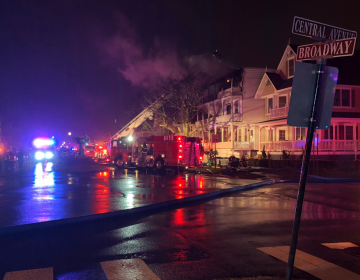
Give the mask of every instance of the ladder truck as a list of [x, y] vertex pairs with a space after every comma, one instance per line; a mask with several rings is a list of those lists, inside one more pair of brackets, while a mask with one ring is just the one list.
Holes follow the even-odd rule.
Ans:
[[147, 119], [152, 119], [154, 110], [156, 110], [163, 105], [166, 99], [162, 97], [145, 109], [126, 125], [114, 135], [108, 143], [108, 149], [111, 161], [119, 168], [127, 166], [142, 167], [152, 167], [159, 171], [167, 167], [194, 167], [202, 165], [203, 153], [203, 144], [201, 139], [197, 137], [189, 137], [178, 135], [161, 136], [139, 137], [134, 139], [133, 134], [135, 129]]

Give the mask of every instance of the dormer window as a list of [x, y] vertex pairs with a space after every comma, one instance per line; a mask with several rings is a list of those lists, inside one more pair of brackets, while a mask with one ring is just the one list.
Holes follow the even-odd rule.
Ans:
[[292, 78], [294, 76], [295, 66], [295, 60], [294, 58], [290, 58], [288, 61], [288, 78]]

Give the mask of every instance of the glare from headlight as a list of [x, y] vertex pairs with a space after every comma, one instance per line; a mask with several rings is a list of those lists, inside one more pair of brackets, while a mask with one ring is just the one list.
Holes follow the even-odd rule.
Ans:
[[48, 151], [48, 152], [45, 153], [45, 157], [46, 159], [50, 159], [54, 156], [53, 153]]
[[39, 151], [38, 150], [35, 154], [35, 158], [36, 160], [40, 160], [44, 159], [45, 155], [43, 152]]

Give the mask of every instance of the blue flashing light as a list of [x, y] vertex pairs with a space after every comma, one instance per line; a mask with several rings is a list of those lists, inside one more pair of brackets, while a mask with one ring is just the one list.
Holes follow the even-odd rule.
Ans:
[[36, 160], [40, 160], [44, 159], [45, 155], [43, 152], [39, 151], [38, 150], [35, 154], [35, 158]]
[[52, 152], [48, 151], [45, 153], [45, 158], [48, 159], [49, 159], [53, 158], [54, 154]]
[[85, 143], [85, 145], [88, 145], [88, 143]]

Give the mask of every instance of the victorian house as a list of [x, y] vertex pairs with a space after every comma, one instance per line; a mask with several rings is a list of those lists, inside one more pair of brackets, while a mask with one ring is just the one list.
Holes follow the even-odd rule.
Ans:
[[204, 94], [203, 104], [199, 106], [198, 117], [195, 126], [201, 128], [196, 135], [203, 138], [205, 152], [215, 148], [215, 144], [212, 140], [213, 135], [217, 135], [218, 141], [216, 148], [219, 157], [227, 157], [234, 155], [238, 157], [244, 154], [248, 156], [256, 156], [259, 146], [260, 135], [257, 123], [262, 122], [266, 120], [264, 113], [265, 107], [263, 100], [255, 99], [255, 94], [266, 70], [265, 68], [241, 68], [231, 72], [227, 75], [209, 85]]
[[[289, 44], [286, 48], [278, 66], [276, 72], [265, 72], [255, 95], [255, 100], [262, 100], [264, 109], [262, 113], [263, 120], [254, 122], [259, 129], [259, 134], [255, 137], [259, 137], [259, 141], [254, 141], [259, 144], [255, 148], [260, 156], [262, 148], [276, 158], [281, 156], [283, 152], [294, 154], [301, 154], [304, 147], [307, 129], [298, 127], [291, 127], [287, 125], [287, 119], [291, 95], [292, 83], [296, 67], [296, 54], [297, 46]], [[360, 124], [360, 53], [356, 51], [354, 56], [337, 58], [327, 60], [327, 65], [337, 67], [339, 72], [330, 127], [328, 130], [317, 130], [314, 136], [313, 150], [321, 156], [346, 155], [356, 156], [360, 148], [360, 143], [358, 139]]]

